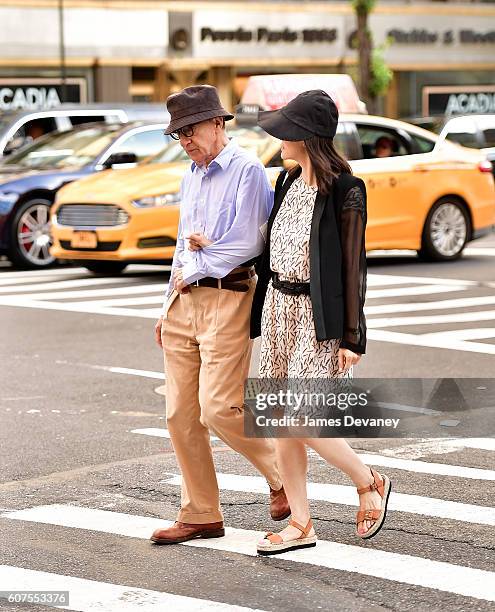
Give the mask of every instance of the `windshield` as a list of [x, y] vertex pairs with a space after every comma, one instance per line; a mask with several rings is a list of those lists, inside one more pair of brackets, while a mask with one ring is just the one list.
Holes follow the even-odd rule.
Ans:
[[19, 166], [28, 169], [39, 168], [50, 169], [54, 168], [81, 167], [91, 162], [99, 155], [112, 143], [116, 136], [115, 132], [120, 128], [110, 129], [106, 126], [92, 126], [85, 129], [54, 134], [38, 139], [33, 143], [23, 148], [19, 151], [11, 155], [2, 164], [6, 166]]
[[[272, 138], [259, 128], [233, 128], [227, 130], [227, 135], [231, 138], [235, 138], [236, 142], [243, 148], [251, 152], [257, 157], [261, 157], [268, 148], [273, 140]], [[190, 160], [190, 159], [178, 141], [173, 141], [157, 155], [149, 161], [151, 163], [170, 163]]]

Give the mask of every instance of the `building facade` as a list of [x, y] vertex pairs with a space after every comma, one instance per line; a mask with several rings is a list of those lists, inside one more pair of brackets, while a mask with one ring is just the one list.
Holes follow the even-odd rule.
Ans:
[[[356, 77], [356, 52], [353, 48], [356, 20], [350, 2], [276, 1], [212, 2], [141, 0], [0, 0], [0, 111], [55, 105], [61, 100], [99, 102], [164, 101], [169, 93], [191, 84], [208, 82], [219, 87], [223, 101], [231, 107], [238, 102], [248, 77], [252, 74], [346, 72]], [[394, 118], [462, 112], [495, 112], [495, 2], [399, 2], [379, 1], [369, 21], [375, 44], [384, 47], [384, 56], [394, 75], [390, 90], [382, 102], [382, 112]]]

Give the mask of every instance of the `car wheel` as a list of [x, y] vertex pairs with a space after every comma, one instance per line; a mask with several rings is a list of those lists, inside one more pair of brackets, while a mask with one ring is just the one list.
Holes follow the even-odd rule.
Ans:
[[89, 262], [90, 261], [82, 263], [86, 268], [90, 271], [96, 274], [107, 275], [118, 275], [127, 267], [127, 263], [123, 262], [103, 261], [95, 261]]
[[422, 238], [422, 246], [418, 253], [419, 258], [426, 261], [445, 261], [454, 260], [460, 257], [470, 235], [470, 222], [468, 214], [464, 206], [453, 197], [445, 197], [436, 202], [429, 212], [424, 226]]
[[16, 212], [13, 219], [10, 238], [9, 257], [12, 262], [22, 268], [46, 268], [57, 260], [50, 254], [49, 249], [52, 244], [50, 221], [50, 209], [53, 202], [42, 197], [29, 200], [23, 203]]

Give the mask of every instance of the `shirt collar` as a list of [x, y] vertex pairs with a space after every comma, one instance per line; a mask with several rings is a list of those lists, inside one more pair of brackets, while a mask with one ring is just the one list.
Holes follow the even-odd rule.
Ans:
[[219, 166], [224, 170], [227, 169], [237, 148], [237, 144], [234, 139], [229, 139], [229, 141], [216, 157], [212, 160], [207, 168], [197, 166], [195, 162], [192, 162], [191, 169], [194, 172], [197, 168], [197, 170], [206, 174], [212, 167]]

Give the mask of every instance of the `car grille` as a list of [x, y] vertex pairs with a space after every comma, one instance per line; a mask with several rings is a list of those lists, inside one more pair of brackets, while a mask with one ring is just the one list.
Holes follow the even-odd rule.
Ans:
[[123, 225], [128, 222], [129, 216], [126, 211], [119, 207], [114, 205], [94, 204], [67, 204], [61, 206], [57, 213], [57, 223], [62, 226], [81, 227], [97, 227]]

